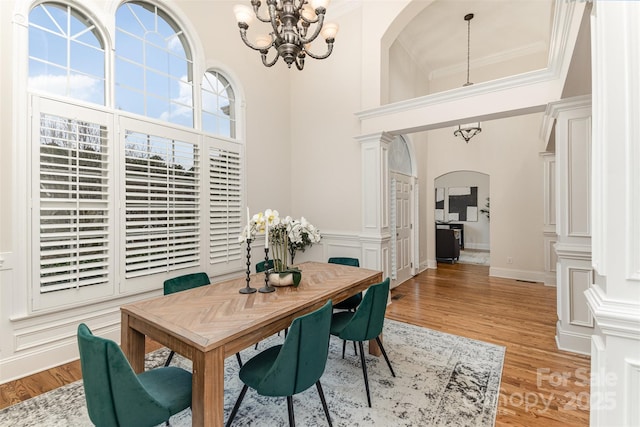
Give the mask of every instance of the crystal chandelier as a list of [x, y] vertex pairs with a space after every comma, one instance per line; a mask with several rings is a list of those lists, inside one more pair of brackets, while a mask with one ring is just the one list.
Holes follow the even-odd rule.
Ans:
[[[473, 123], [461, 125], [458, 125], [458, 128], [454, 132], [454, 136], [459, 136], [464, 139], [467, 144], [471, 138], [482, 131], [479, 121], [478, 123]], [[474, 16], [473, 12], [464, 16], [464, 20], [467, 21], [468, 26], [467, 55], [467, 80], [463, 87], [472, 85], [473, 83], [469, 81], [470, 71], [470, 22]]]
[[[338, 25], [334, 23], [324, 23], [326, 8], [330, 0], [266, 0], [268, 17], [261, 16], [261, 0], [251, 0], [252, 7], [245, 5], [235, 5], [234, 11], [242, 39], [247, 46], [260, 52], [263, 64], [268, 67], [273, 66], [281, 56], [290, 69], [294, 63], [299, 70], [303, 69], [306, 56], [316, 59], [325, 59], [332, 53], [334, 41], [338, 30]], [[255, 18], [264, 23], [269, 23], [273, 30], [270, 34], [258, 35], [253, 43], [247, 39], [247, 30]], [[309, 50], [311, 43], [321, 34], [327, 44], [327, 50], [324, 54], [316, 55]], [[272, 60], [267, 60], [270, 49], [274, 47], [275, 55]]]

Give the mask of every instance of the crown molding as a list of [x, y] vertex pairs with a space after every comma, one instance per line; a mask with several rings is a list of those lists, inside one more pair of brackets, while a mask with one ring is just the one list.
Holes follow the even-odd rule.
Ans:
[[[472, 69], [493, 65], [504, 62], [521, 58], [527, 56], [547, 51], [547, 43], [540, 41], [516, 48], [502, 51], [469, 61]], [[466, 71], [467, 62], [460, 63], [435, 69], [429, 73], [429, 80], [445, 77]]]

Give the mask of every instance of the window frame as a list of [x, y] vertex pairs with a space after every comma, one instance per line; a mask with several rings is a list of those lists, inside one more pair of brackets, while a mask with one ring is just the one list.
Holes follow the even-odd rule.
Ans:
[[[236, 130], [236, 138], [208, 134], [202, 129], [201, 116], [201, 81], [204, 75], [203, 55], [193, 55], [193, 91], [194, 113], [193, 128], [188, 128], [115, 109], [114, 93], [113, 46], [114, 40], [104, 28], [105, 22], [97, 18], [106, 15], [88, 11], [92, 5], [82, 5], [63, 0], [53, 2], [69, 7], [91, 18], [97, 32], [102, 36], [105, 49], [105, 105], [98, 105], [58, 95], [46, 93], [28, 88], [28, 61], [14, 61], [17, 93], [26, 93], [27, 97], [14, 100], [14, 114], [18, 125], [14, 131], [14, 145], [17, 160], [15, 173], [18, 183], [14, 196], [14, 211], [16, 218], [14, 232], [16, 254], [26, 254], [16, 265], [16, 280], [31, 285], [17, 287], [12, 314], [20, 316], [30, 316], [37, 313], [55, 312], [85, 305], [89, 302], [109, 301], [160, 289], [163, 280], [172, 274], [158, 274], [143, 276], [141, 280], [123, 280], [121, 276], [123, 269], [116, 265], [122, 254], [123, 236], [120, 230], [122, 226], [121, 213], [123, 200], [123, 168], [120, 139], [120, 121], [126, 117], [160, 127], [168, 126], [195, 136], [200, 147], [201, 159], [205, 159], [210, 145], [234, 147], [240, 157], [241, 205], [246, 206], [246, 173], [245, 143], [241, 138], [240, 125], [244, 118], [244, 105], [238, 83], [228, 72], [215, 67], [215, 71], [227, 79], [234, 92], [235, 98], [234, 106]], [[63, 291], [44, 294], [39, 291], [39, 267], [34, 258], [34, 251], [38, 250], [39, 242], [37, 207], [39, 203], [38, 196], [34, 191], [37, 179], [32, 179], [33, 172], [39, 173], [39, 156], [33, 152], [33, 146], [39, 134], [38, 122], [33, 119], [42, 110], [41, 106], [51, 102], [65, 106], [65, 110], [85, 109], [89, 111], [97, 111], [109, 118], [110, 175], [109, 208], [112, 213], [110, 219], [111, 244], [115, 250], [109, 256], [114, 260], [109, 267], [113, 272], [108, 285], [99, 288], [86, 287], [71, 291]], [[211, 276], [227, 276], [244, 270], [242, 256], [233, 262], [213, 264], [209, 262], [209, 218], [207, 193], [209, 186], [208, 177], [205, 173], [204, 163], [201, 163], [200, 183], [201, 249], [200, 265], [189, 270], [205, 271]], [[14, 33], [18, 52], [28, 58], [29, 11], [39, 3], [28, 4], [21, 20], [14, 21]], [[174, 18], [176, 13], [167, 5], [158, 5], [152, 1], [147, 1], [161, 9], [181, 27], [192, 51], [202, 51], [201, 44], [194, 43], [189, 35], [195, 32], [183, 26], [189, 21]], [[237, 241], [237, 236], [229, 236], [229, 242]], [[30, 144], [19, 144], [20, 140], [28, 140]], [[19, 240], [20, 234], [29, 238]], [[19, 190], [23, 186], [27, 191]]]

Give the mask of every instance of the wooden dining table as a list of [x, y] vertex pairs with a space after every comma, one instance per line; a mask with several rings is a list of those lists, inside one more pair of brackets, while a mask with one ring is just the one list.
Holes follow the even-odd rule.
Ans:
[[[246, 276], [121, 306], [121, 346], [135, 372], [144, 371], [145, 335], [191, 360], [193, 366], [192, 389], [192, 426], [222, 426], [224, 421], [224, 359], [289, 326], [294, 318], [319, 308], [330, 299], [335, 304], [367, 288], [371, 285], [382, 281], [382, 271], [326, 263], [306, 262], [296, 266], [302, 271], [302, 279], [298, 287], [277, 287], [275, 292], [242, 294], [238, 290], [246, 286]], [[250, 285], [256, 289], [265, 286], [264, 273], [250, 275]]]

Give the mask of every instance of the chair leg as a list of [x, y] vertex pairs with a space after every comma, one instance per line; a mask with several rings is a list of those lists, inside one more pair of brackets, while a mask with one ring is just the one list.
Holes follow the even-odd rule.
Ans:
[[354, 340], [353, 344], [354, 348], [354, 352], [357, 357], [358, 353], [356, 346], [356, 343]]
[[361, 363], [363, 372], [366, 391], [367, 396], [368, 406], [371, 407], [371, 401], [369, 388], [367, 371], [363, 344], [361, 340], [357, 343], [359, 344]]
[[323, 391], [319, 379], [316, 383], [316, 385], [323, 407], [328, 423], [329, 427], [332, 427], [332, 424], [328, 409]]
[[[342, 356], [343, 360], [345, 356], [346, 343], [346, 340], [343, 340]], [[354, 343], [355, 345], [355, 342]]]
[[164, 365], [165, 367], [169, 366], [174, 355], [174, 351], [172, 350], [171, 350], [169, 355]]
[[240, 354], [241, 353], [236, 353], [236, 357], [240, 368], [242, 368], [243, 364], [242, 361]]
[[246, 384], [243, 387], [239, 396], [225, 425], [225, 427], [230, 427], [230, 426], [238, 411], [240, 405], [247, 391], [248, 387]]
[[294, 416], [293, 403], [292, 396], [287, 396], [287, 404], [289, 419], [289, 426], [291, 427], [295, 427], [295, 421]]
[[382, 353], [391, 372], [393, 377], [397, 377], [396, 376], [393, 369], [389, 359], [385, 350], [379, 337], [376, 337], [376, 341], [381, 350]]
[[257, 350], [258, 349], [258, 345], [259, 343], [258, 341], [255, 345], [255, 348], [253, 349]]

